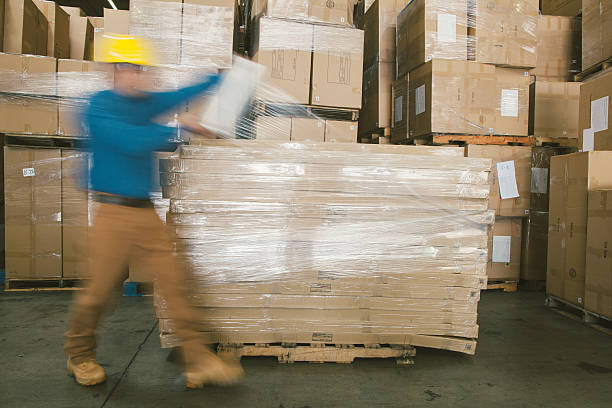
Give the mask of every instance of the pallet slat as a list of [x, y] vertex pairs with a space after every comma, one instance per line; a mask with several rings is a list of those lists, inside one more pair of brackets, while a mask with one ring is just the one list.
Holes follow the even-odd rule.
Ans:
[[606, 334], [612, 335], [612, 319], [594, 312], [589, 311], [581, 307], [554, 296], [547, 294], [545, 302], [545, 305], [555, 312], [573, 320], [580, 322]]

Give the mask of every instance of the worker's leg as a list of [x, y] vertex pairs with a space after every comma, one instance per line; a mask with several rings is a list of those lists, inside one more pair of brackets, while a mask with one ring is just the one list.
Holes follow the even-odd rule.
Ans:
[[89, 266], [91, 274], [91, 278], [86, 288], [78, 292], [72, 306], [68, 329], [65, 335], [65, 351], [72, 364], [79, 364], [94, 357], [96, 344], [95, 333], [101, 316], [107, 307], [115, 290], [120, 287], [120, 283], [124, 280], [130, 248], [130, 232], [135, 227], [131, 226], [129, 208], [110, 204], [99, 204], [98, 210], [94, 220], [94, 224], [90, 231], [90, 242], [89, 247], [90, 259]]

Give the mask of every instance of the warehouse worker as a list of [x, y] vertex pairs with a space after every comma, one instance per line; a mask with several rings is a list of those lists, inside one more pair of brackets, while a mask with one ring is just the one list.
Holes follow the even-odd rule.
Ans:
[[[97, 362], [95, 356], [96, 339], [95, 331], [115, 289], [120, 287], [127, 267], [135, 255], [145, 261], [167, 303], [167, 309], [175, 324], [175, 331], [184, 347], [186, 386], [194, 389], [208, 383], [225, 385], [234, 383], [244, 375], [240, 364], [226, 364], [205, 346], [203, 338], [196, 330], [196, 313], [188, 303], [184, 270], [173, 254], [173, 242], [163, 223], [156, 214], [149, 198], [153, 169], [153, 151], [167, 147], [177, 130], [153, 122], [156, 117], [169, 111], [191, 98], [213, 88], [219, 81], [219, 75], [210, 75], [200, 83], [174, 92], [150, 92], [151, 76], [147, 69], [151, 64], [151, 53], [145, 42], [135, 37], [107, 35], [104, 42], [104, 62], [114, 64], [114, 89], [100, 92], [92, 96], [83, 116], [89, 128], [93, 166], [90, 171], [90, 186], [98, 206], [90, 236], [90, 265], [92, 277], [86, 289], [78, 293], [72, 307], [68, 330], [65, 335], [65, 348], [68, 372], [82, 385], [93, 385], [106, 381], [105, 371]], [[197, 122], [192, 120], [182, 125], [192, 130], [201, 130]]]

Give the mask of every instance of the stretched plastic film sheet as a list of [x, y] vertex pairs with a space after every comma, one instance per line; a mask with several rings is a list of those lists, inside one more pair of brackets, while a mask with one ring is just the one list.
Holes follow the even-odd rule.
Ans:
[[234, 0], [186, 0], [182, 1], [158, 0], [133, 0], [130, 5], [130, 33], [147, 38], [154, 43], [159, 63], [165, 65], [181, 65], [220, 68], [231, 68], [234, 30]]
[[[424, 342], [431, 346], [473, 353], [477, 335], [476, 308], [480, 289], [486, 285], [487, 237], [495, 216], [488, 208], [490, 159], [465, 158], [444, 147], [377, 146], [280, 142], [237, 141], [205, 141], [187, 146], [160, 164], [162, 192], [171, 201], [167, 222], [177, 236], [177, 252], [188, 261], [193, 299], [201, 316], [201, 330], [217, 341], [283, 341], [292, 337], [305, 342], [335, 343], [338, 338], [347, 343], [386, 338], [393, 344]], [[163, 344], [173, 345], [173, 326], [160, 291], [157, 298]], [[446, 337], [471, 345], [462, 348]]]
[[272, 17], [303, 21], [349, 26], [353, 26], [353, 11], [356, 0], [337, 0], [333, 1], [321, 0], [251, 0], [251, 18], [255, 19], [262, 16]]
[[468, 0], [468, 59], [483, 63], [488, 63], [506, 66], [528, 68], [536, 66], [537, 56], [537, 29], [539, 17], [539, 0]]
[[582, 5], [582, 69], [585, 70], [599, 63], [604, 61], [612, 56], [612, 4], [606, 0], [583, 0]]
[[530, 72], [539, 80], [565, 82], [573, 80], [573, 76], [581, 71], [582, 62], [581, 49], [582, 26], [580, 17], [572, 17], [540, 15], [537, 30], [537, 57], [536, 68]]

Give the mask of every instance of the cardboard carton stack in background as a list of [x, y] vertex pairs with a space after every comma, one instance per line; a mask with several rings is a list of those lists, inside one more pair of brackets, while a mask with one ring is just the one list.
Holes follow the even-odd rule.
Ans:
[[582, 21], [580, 17], [572, 17], [541, 15], [537, 26], [537, 59], [535, 68], [529, 72], [538, 80], [558, 82], [565, 82], [572, 81], [574, 75], [581, 72], [582, 62]]
[[541, 0], [541, 6], [542, 14], [549, 15], [567, 16], [574, 17], [579, 15], [583, 7], [583, 3], [585, 3], [589, 0]]
[[583, 70], [587, 69], [612, 57], [612, 4], [606, 0], [583, 0], [582, 9], [582, 66]]
[[48, 27], [47, 19], [43, 13], [36, 5], [33, 0], [4, 0], [3, 43], [3, 51], [8, 53], [42, 55], [47, 55]]

